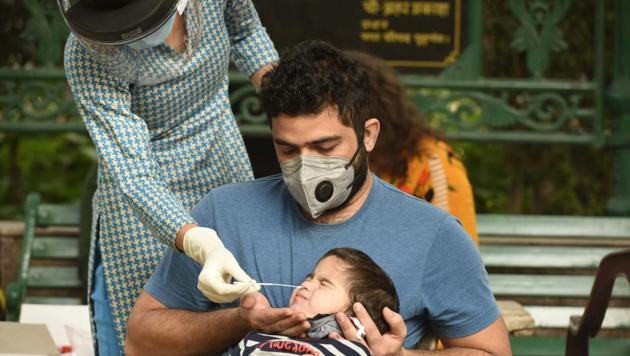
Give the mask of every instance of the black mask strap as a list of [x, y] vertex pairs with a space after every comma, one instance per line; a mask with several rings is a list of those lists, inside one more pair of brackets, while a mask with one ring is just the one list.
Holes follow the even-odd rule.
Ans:
[[363, 145], [362, 141], [360, 141], [358, 146], [357, 149], [353, 155], [351, 159], [344, 167], [346, 169], [347, 169], [351, 166], [358, 155], [361, 148], [362, 143]]
[[[358, 146], [354, 154], [351, 159], [343, 168], [348, 169], [353, 163], [356, 158], [359, 154], [360, 150], [364, 148], [364, 141], [363, 143], [364, 136], [364, 132], [362, 132], [360, 137], [358, 140]], [[361, 174], [357, 174], [360, 172], [355, 172], [355, 176], [353, 180], [347, 188], [349, 188], [356, 184], [357, 178], [361, 179]]]

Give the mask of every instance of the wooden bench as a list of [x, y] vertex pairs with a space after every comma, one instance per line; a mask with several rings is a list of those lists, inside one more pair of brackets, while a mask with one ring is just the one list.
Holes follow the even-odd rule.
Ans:
[[79, 233], [80, 213], [79, 204], [41, 204], [39, 195], [35, 193], [29, 193], [26, 200], [24, 233], [22, 243], [22, 250], [19, 269], [16, 280], [8, 286], [7, 295], [8, 319], [16, 322], [19, 318], [21, 303], [46, 304], [82, 304], [85, 300], [85, 284], [80, 272]]
[[[531, 337], [511, 337], [515, 355], [564, 355], [564, 343], [571, 316], [582, 314], [592, 289], [595, 273], [602, 258], [612, 252], [630, 248], [630, 218], [597, 217], [496, 215], [478, 215], [478, 226], [481, 244], [480, 251], [489, 274], [490, 285], [497, 300], [511, 300], [520, 303], [534, 320], [533, 330], [523, 332]], [[600, 333], [591, 342], [591, 355], [630, 355], [630, 286], [626, 278], [616, 278], [611, 300]]]

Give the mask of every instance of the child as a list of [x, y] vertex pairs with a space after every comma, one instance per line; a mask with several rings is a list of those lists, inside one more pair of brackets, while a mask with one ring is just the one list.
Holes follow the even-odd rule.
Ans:
[[366, 309], [381, 333], [385, 333], [389, 328], [382, 314], [385, 306], [395, 312], [399, 312], [399, 301], [395, 287], [390, 277], [366, 254], [358, 250], [350, 248], [336, 248], [327, 252], [318, 262], [313, 272], [309, 274], [300, 287], [294, 290], [289, 303], [289, 308], [306, 314], [311, 324], [311, 329], [306, 333], [307, 338], [295, 338], [251, 332], [246, 336], [232, 352], [231, 355], [306, 355], [368, 355], [369, 352], [365, 346], [359, 343], [347, 340], [334, 340], [326, 337], [333, 331], [343, 335], [335, 318], [335, 313], [344, 312], [351, 318], [361, 333], [363, 328], [353, 316], [352, 305], [359, 301]]

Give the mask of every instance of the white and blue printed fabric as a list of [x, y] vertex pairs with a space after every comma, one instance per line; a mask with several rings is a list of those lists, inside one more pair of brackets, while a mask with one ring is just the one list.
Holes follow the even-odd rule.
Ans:
[[184, 14], [187, 32], [187, 46], [185, 52], [177, 53], [165, 44], [137, 51], [126, 46], [99, 47], [80, 40], [71, 34], [67, 41], [65, 55], [65, 72], [76, 103], [96, 148], [98, 159], [98, 188], [93, 200], [94, 212], [90, 263], [92, 267], [95, 238], [99, 239], [108, 294], [120, 344], [124, 340], [127, 317], [144, 284], [157, 265], [165, 247], [174, 245], [177, 230], [185, 224], [195, 222], [189, 212], [210, 189], [225, 184], [253, 179], [251, 167], [228, 97], [228, 66], [231, 58], [240, 71], [249, 76], [262, 67], [277, 60], [277, 54], [250, 0], [190, 0]]

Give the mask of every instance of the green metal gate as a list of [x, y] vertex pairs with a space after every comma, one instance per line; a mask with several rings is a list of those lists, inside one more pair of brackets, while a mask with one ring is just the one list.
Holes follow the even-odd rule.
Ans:
[[[427, 117], [445, 130], [447, 137], [460, 140], [513, 143], [520, 142], [590, 145], [614, 150], [614, 193], [608, 204], [609, 214], [630, 216], [630, 22], [621, 20], [630, 17], [630, 2], [625, 0], [594, 1], [593, 79], [558, 80], [546, 78], [553, 52], [568, 50], [560, 25], [571, 10], [572, 0], [507, 0], [507, 6], [520, 25], [513, 35], [512, 47], [526, 55], [528, 78], [486, 78], [482, 76], [483, 57], [493, 54], [483, 52], [483, 0], [467, 0], [468, 47], [463, 48], [456, 61], [438, 76], [404, 75], [403, 80], [415, 100]], [[67, 32], [53, 1], [22, 0], [31, 15], [22, 37], [36, 45], [38, 67], [26, 69], [0, 68], [0, 132], [10, 135], [29, 135], [60, 132], [84, 132], [84, 127], [78, 117], [59, 62]], [[231, 73], [231, 98], [243, 135], [252, 137], [269, 135], [269, 131], [254, 90], [247, 78], [237, 73]], [[612, 80], [606, 84], [604, 63], [606, 54], [606, 9], [613, 5], [616, 20], [613, 27]]]

